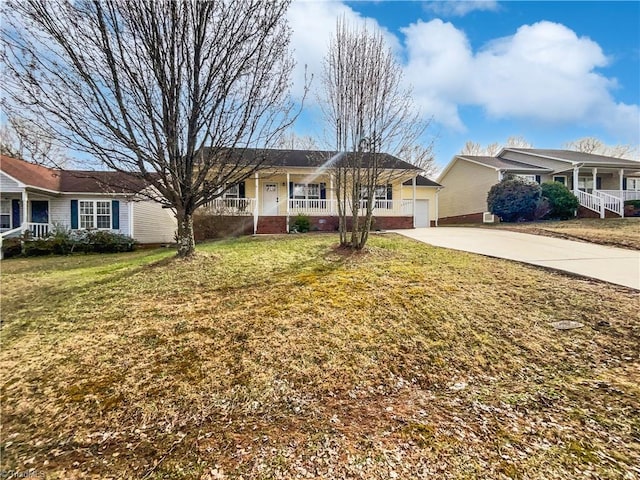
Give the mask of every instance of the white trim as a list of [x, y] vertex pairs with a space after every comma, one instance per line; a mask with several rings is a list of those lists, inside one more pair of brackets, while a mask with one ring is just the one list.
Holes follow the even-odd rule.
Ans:
[[[127, 202], [128, 206], [129, 228], [129, 237], [134, 238], [134, 202], [129, 201], [131, 202]], [[120, 222], [120, 218], [118, 221]], [[113, 226], [113, 221], [112, 224]]]
[[25, 184], [9, 174], [2, 170], [0, 170], [0, 173], [4, 174], [6, 176], [13, 181], [17, 183], [19, 187], [26, 188], [28, 185]]
[[[78, 203], [78, 230], [113, 230], [113, 208], [112, 201], [103, 199], [95, 199], [85, 198], [83, 199], [77, 199]], [[102, 228], [98, 227], [98, 216], [104, 217], [107, 214], [98, 214], [97, 202], [109, 203], [109, 225], [107, 228], [103, 227]], [[89, 203], [89, 202], [93, 204], [91, 216], [93, 221], [93, 226], [89, 227], [83, 227], [81, 219], [83, 215], [82, 210], [81, 202]], [[88, 217], [88, 213], [83, 216]]]

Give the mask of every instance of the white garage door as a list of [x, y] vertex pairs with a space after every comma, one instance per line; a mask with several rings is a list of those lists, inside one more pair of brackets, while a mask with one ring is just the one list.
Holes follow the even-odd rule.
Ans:
[[429, 200], [415, 200], [415, 207], [414, 226], [417, 228], [428, 227], [430, 226], [429, 215]]

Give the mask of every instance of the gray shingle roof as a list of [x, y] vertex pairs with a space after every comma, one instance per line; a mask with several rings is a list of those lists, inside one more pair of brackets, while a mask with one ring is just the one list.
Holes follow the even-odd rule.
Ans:
[[[438, 183], [428, 178], [421, 175], [416, 176], [416, 185], [418, 186], [439, 187], [443, 186]], [[413, 179], [406, 180], [408, 181], [403, 182], [403, 185], [408, 186], [409, 186], [413, 185], [412, 180]]]
[[[253, 159], [264, 166], [275, 167], [289, 167], [318, 168], [324, 166], [331, 166], [340, 161], [344, 154], [340, 155], [334, 151], [310, 150], [259, 149], [238, 149], [232, 153], [243, 156], [243, 163], [250, 164]], [[379, 165], [386, 169], [415, 170], [420, 170], [419, 168], [392, 155], [385, 153], [378, 153]], [[364, 162], [373, 160], [373, 154], [364, 153]], [[210, 149], [208, 148], [203, 148], [203, 155], [209, 155]], [[347, 158], [353, 154], [347, 153]]]
[[481, 156], [459, 155], [457, 157], [498, 169], [510, 171], [524, 171], [539, 172], [543, 173], [552, 171], [551, 169], [517, 161], [510, 160], [497, 157]]
[[[626, 166], [640, 169], [640, 162], [632, 160], [600, 155], [560, 149], [536, 149], [514, 148], [509, 148], [505, 149], [526, 154], [537, 155], [577, 163], [583, 163], [587, 165], [602, 166], [606, 165], [617, 166]], [[535, 161], [533, 156], [532, 161]]]

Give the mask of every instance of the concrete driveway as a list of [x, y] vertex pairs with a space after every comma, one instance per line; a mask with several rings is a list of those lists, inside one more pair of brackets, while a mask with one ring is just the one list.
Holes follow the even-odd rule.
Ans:
[[395, 230], [394, 232], [422, 242], [437, 246], [522, 262], [569, 272], [640, 290], [640, 252], [588, 243], [494, 229], [454, 227], [437, 227], [408, 230]]

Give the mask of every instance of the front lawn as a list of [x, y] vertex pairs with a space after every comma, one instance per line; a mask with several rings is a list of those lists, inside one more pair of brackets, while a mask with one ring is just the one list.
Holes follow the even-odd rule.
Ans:
[[534, 234], [560, 237], [625, 248], [640, 250], [640, 217], [627, 218], [595, 219], [586, 218], [563, 221], [544, 221], [521, 223], [504, 223], [496, 225], [494, 227]]
[[[621, 287], [570, 277], [528, 266], [420, 244], [398, 236], [374, 235], [366, 255], [348, 255], [334, 249], [338, 237], [331, 235], [247, 238], [200, 245], [198, 257], [188, 262], [174, 259], [169, 251], [145, 251], [115, 255], [6, 260], [2, 262], [2, 469], [24, 472], [30, 469], [54, 479], [86, 478], [327, 478], [525, 478], [529, 479], [636, 478], [640, 475], [640, 328], [637, 293]], [[582, 329], [557, 331], [549, 324], [562, 319], [584, 323]]]

